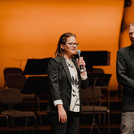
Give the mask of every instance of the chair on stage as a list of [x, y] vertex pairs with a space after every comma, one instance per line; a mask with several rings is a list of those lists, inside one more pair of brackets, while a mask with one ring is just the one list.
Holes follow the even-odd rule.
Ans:
[[[0, 104], [5, 107], [4, 108], [1, 112], [1, 116], [3, 116], [7, 117], [8, 123], [7, 121], [8, 125], [7, 123], [8, 129], [8, 133], [10, 130], [9, 128], [16, 125], [18, 126], [18, 122], [17, 124], [16, 120], [19, 119], [19, 123], [21, 122], [22, 124], [23, 120], [21, 119], [25, 119], [24, 125], [25, 126], [21, 129], [24, 130], [24, 134], [26, 131], [28, 126], [34, 125], [34, 129], [33, 129], [32, 133], [34, 133], [36, 129], [37, 125], [36, 120], [37, 122], [36, 117], [36, 116], [34, 112], [35, 111], [33, 111], [28, 110], [27, 112], [26, 108], [24, 111], [24, 107], [21, 108], [22, 105], [23, 107], [23, 97], [19, 90], [14, 88], [9, 88], [5, 89], [1, 89], [0, 92]], [[11, 123], [10, 125], [10, 121], [11, 119]], [[33, 123], [34, 120], [34, 124]]]
[[22, 94], [23, 95], [23, 99], [26, 100], [33, 100], [33, 102], [35, 98], [35, 94], [33, 93], [31, 94], [22, 93], [23, 91], [24, 87], [25, 84], [27, 79], [25, 75], [24, 75], [22, 70], [19, 68], [13, 67], [11, 68], [10, 66], [9, 68], [5, 68], [4, 71], [5, 86], [3, 87], [8, 88], [15, 88], [19, 90], [20, 90], [20, 91]]
[[9, 126], [8, 117], [8, 116], [3, 114], [2, 115], [0, 111], [0, 120], [1, 118], [0, 124], [2, 124], [2, 120], [6, 119], [6, 126], [7, 124], [6, 128], [7, 126], [8, 128], [8, 132], [7, 130], [8, 133], [9, 134], [9, 127], [8, 124]]
[[19, 75], [23, 74], [23, 70], [22, 72], [21, 68], [15, 67], [8, 67], [6, 68], [5, 68], [3, 72], [4, 74], [4, 87], [8, 86], [7, 85], [6, 81], [7, 83], [7, 76], [11, 74], [21, 74]]
[[[89, 77], [89, 86], [86, 90], [82, 89], [81, 88], [82, 104], [82, 114], [92, 114], [92, 122], [90, 132], [90, 134], [93, 132], [93, 128], [97, 128], [95, 129], [101, 134], [105, 132], [106, 116], [107, 114], [107, 118], [108, 128], [109, 129], [108, 131], [110, 134], [110, 116], [109, 114], [110, 110], [108, 106], [109, 105], [102, 105], [102, 88], [108, 88], [108, 84], [111, 76], [111, 74], [89, 74], [88, 79]], [[98, 115], [98, 121], [96, 121], [96, 115]], [[101, 132], [100, 125], [103, 128]], [[103, 116], [103, 120], [102, 122], [102, 118]]]

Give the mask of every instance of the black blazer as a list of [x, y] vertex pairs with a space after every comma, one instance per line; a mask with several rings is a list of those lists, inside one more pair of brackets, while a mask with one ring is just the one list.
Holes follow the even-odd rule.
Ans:
[[[71, 78], [70, 73], [65, 61], [65, 58], [61, 57], [55, 57], [57, 58], [52, 58], [49, 63], [48, 66], [47, 72], [48, 76], [49, 86], [51, 96], [49, 105], [47, 111], [51, 113], [53, 113], [57, 112], [57, 108], [54, 106], [53, 101], [61, 99], [63, 102], [63, 106], [66, 111], [68, 111], [70, 105], [71, 95], [71, 89], [72, 91], [71, 84]], [[75, 59], [72, 59], [73, 62], [76, 67], [77, 71], [78, 71], [79, 87], [82, 88], [87, 88], [88, 86], [88, 79], [84, 80], [81, 80], [80, 71]]]
[[122, 109], [124, 111], [134, 111], [134, 47], [132, 46], [128, 46], [130, 47], [125, 47], [120, 49], [117, 53], [117, 62], [116, 67], [117, 79], [120, 84], [123, 85], [123, 92]]

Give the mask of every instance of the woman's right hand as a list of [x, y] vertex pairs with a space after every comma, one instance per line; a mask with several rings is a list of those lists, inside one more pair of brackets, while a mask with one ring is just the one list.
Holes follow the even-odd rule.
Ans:
[[67, 115], [65, 110], [64, 109], [62, 104], [58, 104], [57, 106], [58, 110], [59, 122], [64, 123], [67, 121]]

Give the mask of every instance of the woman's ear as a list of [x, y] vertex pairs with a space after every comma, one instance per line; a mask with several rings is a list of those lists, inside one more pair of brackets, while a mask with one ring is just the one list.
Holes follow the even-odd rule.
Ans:
[[60, 44], [61, 49], [64, 49], [65, 44], [64, 46], [64, 44]]

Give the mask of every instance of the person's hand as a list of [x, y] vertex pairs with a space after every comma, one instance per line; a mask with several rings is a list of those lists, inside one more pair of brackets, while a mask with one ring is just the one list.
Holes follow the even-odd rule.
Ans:
[[77, 62], [79, 66], [81, 65], [85, 71], [80, 73], [82, 74], [80, 75], [84, 76], [87, 75], [86, 72], [86, 67], [85, 69], [86, 64], [84, 60], [83, 61], [83, 57], [78, 58], [80, 59], [76, 59]]
[[79, 66], [82, 65], [83, 67], [84, 70], [85, 68], [85, 64], [86, 66], [84, 59], [83, 61], [83, 57], [78, 58], [80, 59], [76, 59], [77, 62]]
[[67, 115], [65, 110], [64, 109], [62, 104], [58, 104], [60, 105], [57, 105], [58, 110], [59, 122], [64, 123], [67, 121]]

